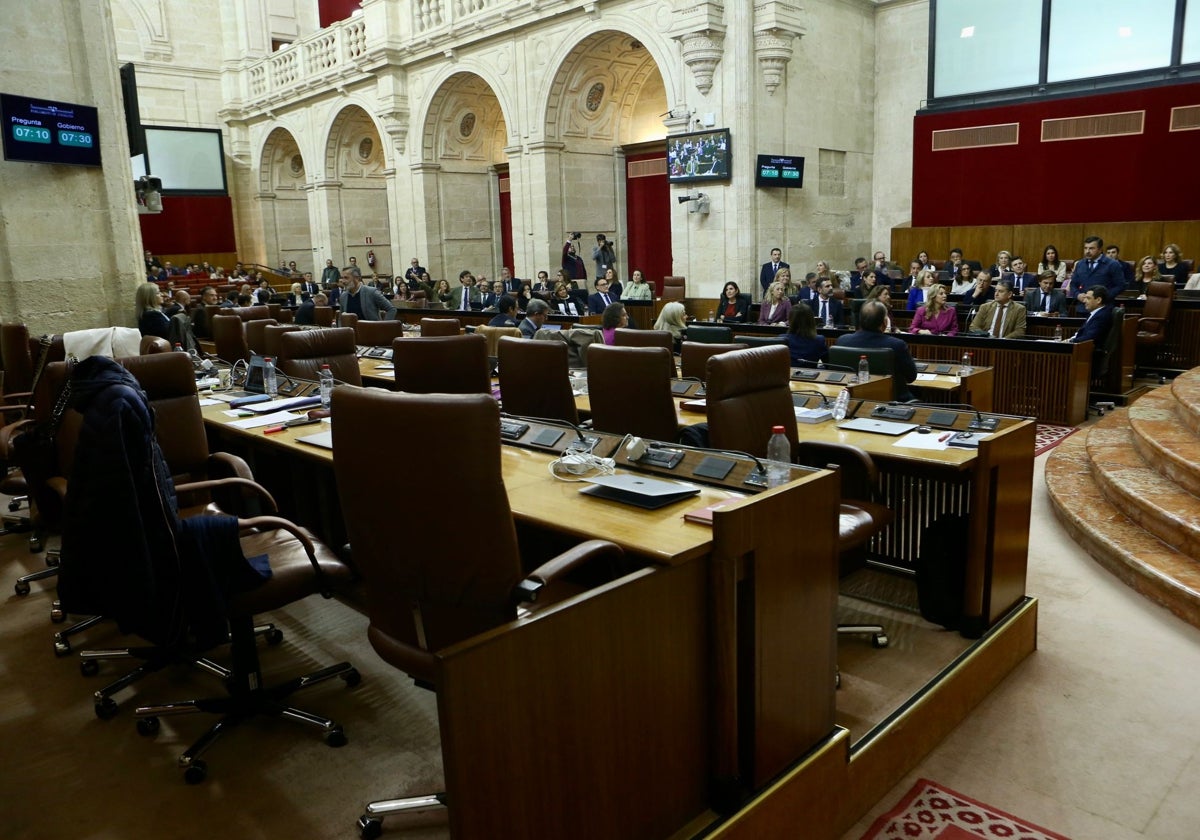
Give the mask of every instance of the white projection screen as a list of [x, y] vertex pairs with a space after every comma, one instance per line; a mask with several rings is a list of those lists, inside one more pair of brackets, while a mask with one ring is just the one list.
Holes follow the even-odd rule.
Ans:
[[148, 175], [161, 179], [163, 192], [206, 194], [226, 194], [227, 189], [223, 159], [223, 146], [220, 131], [213, 129], [172, 128], [145, 126]]

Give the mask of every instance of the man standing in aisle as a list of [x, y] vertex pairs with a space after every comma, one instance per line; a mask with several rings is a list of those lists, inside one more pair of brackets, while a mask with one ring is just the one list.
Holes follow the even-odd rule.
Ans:
[[615, 254], [612, 243], [608, 241], [603, 233], [598, 233], [596, 237], [596, 243], [592, 251], [592, 258], [596, 267], [595, 278], [604, 277], [607, 269], [616, 269], [615, 261]]
[[781, 253], [781, 249], [777, 248], [773, 248], [770, 252], [771, 260], [761, 265], [760, 276], [761, 297], [765, 299], [767, 290], [774, 281], [776, 272], [782, 268], [791, 268], [788, 263], [782, 261]]
[[322, 272], [321, 279], [321, 283], [326, 286], [334, 285], [339, 282], [341, 275], [340, 271], [333, 263], [333, 259], [327, 259], [326, 264]]
[[361, 271], [354, 265], [342, 269], [342, 277], [345, 282], [345, 292], [338, 297], [342, 313], [355, 313], [360, 320], [372, 321], [394, 320], [395, 308], [391, 301], [375, 288], [367, 286], [362, 283]]
[[1068, 298], [1083, 303], [1086, 290], [1098, 284], [1106, 288], [1109, 298], [1115, 298], [1125, 287], [1125, 278], [1119, 263], [1102, 253], [1104, 246], [1103, 240], [1097, 236], [1089, 236], [1084, 241], [1084, 251], [1083, 258], [1075, 262], [1068, 286]]

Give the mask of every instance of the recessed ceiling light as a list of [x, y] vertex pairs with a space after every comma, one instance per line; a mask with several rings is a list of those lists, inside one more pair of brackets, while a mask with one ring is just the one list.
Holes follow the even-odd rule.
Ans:
[[975, 26], [967, 26], [962, 29], [960, 36], [962, 38], [969, 38], [974, 36], [975, 30]]
[[1132, 31], [1131, 27], [1127, 26], [1123, 26], [1118, 28], [1118, 35], [1123, 38], [1127, 38], [1132, 36]]

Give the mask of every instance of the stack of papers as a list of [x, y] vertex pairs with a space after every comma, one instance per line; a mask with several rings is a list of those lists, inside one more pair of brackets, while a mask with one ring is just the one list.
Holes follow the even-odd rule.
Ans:
[[797, 407], [794, 409], [797, 422], [816, 424], [832, 418], [832, 411], [826, 407], [819, 407], [809, 408]]

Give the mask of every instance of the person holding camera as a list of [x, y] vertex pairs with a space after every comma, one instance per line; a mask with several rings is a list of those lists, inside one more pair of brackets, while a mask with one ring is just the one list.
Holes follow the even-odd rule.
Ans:
[[576, 243], [581, 237], [580, 232], [573, 232], [564, 245], [562, 253], [562, 268], [568, 280], [580, 281], [580, 287], [586, 289], [587, 274], [584, 260], [577, 254]]
[[606, 270], [611, 269], [616, 270], [615, 255], [612, 242], [608, 241], [603, 233], [598, 233], [596, 237], [596, 244], [593, 248], [592, 257], [596, 268], [595, 277], [605, 277]]

